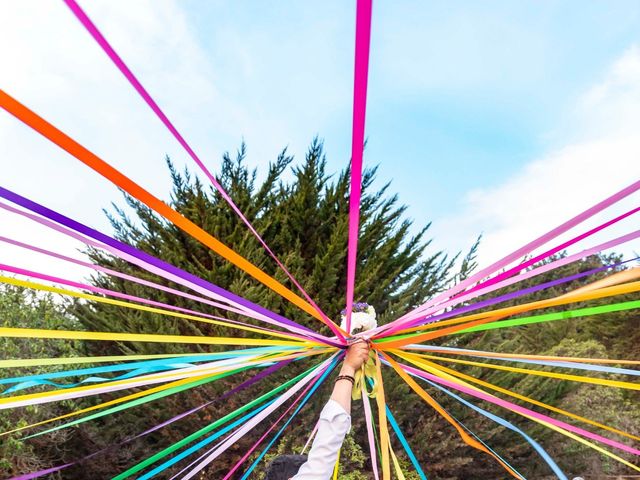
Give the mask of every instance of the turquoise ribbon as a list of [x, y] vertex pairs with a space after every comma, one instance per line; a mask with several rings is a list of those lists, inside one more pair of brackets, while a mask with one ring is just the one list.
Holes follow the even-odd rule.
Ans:
[[[487, 356], [477, 355], [477, 357], [489, 360], [496, 360], [508, 362], [515, 362], [556, 367], [601, 372], [636, 376], [640, 376], [640, 370], [635, 370], [624, 368], [596, 365], [579, 362], [552, 360], [519, 359], [517, 358]], [[483, 353], [478, 351], [451, 347], [437, 346], [439, 347], [419, 348], [414, 350], [422, 352], [429, 352], [433, 350], [438, 351], [438, 350], [447, 351], [459, 355], [465, 356], [469, 353]]]
[[386, 410], [387, 418], [400, 442], [401, 443], [411, 462], [422, 480], [428, 480], [412, 450], [395, 419], [391, 411], [387, 405]]
[[[260, 353], [267, 353], [271, 351], [280, 351], [288, 349], [287, 347], [260, 347], [235, 351], [207, 354], [199, 354], [191, 356], [172, 357], [168, 358], [148, 361], [134, 362], [50, 373], [0, 379], [0, 385], [18, 383], [2, 392], [2, 394], [12, 393], [30, 387], [42, 385], [48, 385], [60, 388], [71, 388], [85, 383], [113, 381], [130, 378], [148, 373], [171, 369], [192, 367], [194, 362], [202, 362], [210, 360], [219, 360]], [[124, 370], [134, 370], [121, 376], [109, 378], [92, 376], [75, 383], [65, 384], [52, 382], [51, 379], [116, 372]], [[299, 347], [288, 347], [296, 350]]]

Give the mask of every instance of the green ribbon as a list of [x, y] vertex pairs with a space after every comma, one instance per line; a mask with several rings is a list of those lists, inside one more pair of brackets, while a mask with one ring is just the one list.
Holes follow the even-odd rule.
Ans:
[[[640, 301], [629, 301], [605, 305], [565, 311], [532, 316], [492, 322], [485, 324], [473, 326], [447, 335], [460, 334], [517, 326], [582, 317], [635, 309], [640, 308]], [[373, 343], [384, 345], [384, 343], [400, 339], [411, 338], [419, 335], [425, 332], [416, 332], [412, 333], [382, 338], [374, 339]]]
[[316, 365], [271, 391], [253, 400], [247, 404], [206, 426], [141, 462], [131, 467], [127, 470], [112, 478], [112, 480], [121, 480], [125, 479], [163, 458], [193, 441], [210, 432], [226, 422], [234, 418], [258, 404], [270, 398], [310, 373], [310, 372], [318, 366]]
[[454, 333], [459, 334], [481, 331], [525, 325], [581, 317], [628, 310], [640, 308], [640, 301], [631, 301], [599, 306], [539, 315], [514, 319], [498, 321], [486, 324], [471, 327]]

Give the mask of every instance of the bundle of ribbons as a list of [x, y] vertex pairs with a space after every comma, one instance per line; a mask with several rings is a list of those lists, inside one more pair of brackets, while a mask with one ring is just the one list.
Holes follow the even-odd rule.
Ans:
[[[284, 273], [296, 293], [166, 204], [8, 93], [0, 90], [0, 106], [14, 117], [253, 278], [299, 308], [303, 315], [316, 319], [325, 335], [246, 299], [1, 186], [0, 208], [130, 263], [151, 274], [183, 287], [178, 289], [2, 236], [1, 242], [162, 291], [169, 297], [182, 297], [245, 319], [233, 320], [148, 299], [1, 263], [2, 283], [189, 321], [218, 325], [243, 335], [220, 337], [0, 327], [0, 335], [9, 338], [66, 339], [78, 341], [145, 342], [228, 346], [216, 353], [57, 358], [3, 359], [0, 368], [75, 365], [74, 369], [52, 373], [2, 378], [1, 410], [110, 393], [108, 401], [96, 401], [92, 406], [3, 432], [0, 436], [29, 434], [28, 439], [64, 429], [151, 402], [244, 372], [248, 379], [211, 400], [77, 461], [15, 477], [24, 480], [62, 471], [107, 451], [156, 432], [258, 383], [302, 358], [312, 364], [307, 370], [120, 473], [115, 479], [154, 477], [181, 461], [184, 467], [171, 478], [192, 478], [261, 425], [268, 425], [263, 435], [253, 443], [223, 478], [248, 477], [339, 363], [349, 339], [356, 273], [372, 0], [357, 0], [352, 149], [345, 326], [341, 327], [332, 321], [279, 260], [189, 144], [75, 0], [63, 0], [73, 14], [200, 169]], [[406, 478], [391, 441], [394, 435], [421, 479], [427, 477], [386, 401], [382, 371], [395, 372], [425, 403], [452, 425], [466, 444], [495, 459], [511, 477], [525, 477], [441, 406], [425, 388], [439, 392], [521, 436], [538, 453], [557, 478], [568, 479], [544, 448], [515, 424], [477, 405], [481, 400], [553, 430], [635, 470], [640, 468], [619, 454], [640, 455], [639, 449], [612, 438], [611, 434], [637, 442], [640, 437], [484, 381], [450, 367], [463, 365], [623, 389], [640, 390], [640, 384], [622, 379], [640, 375], [637, 360], [529, 355], [438, 346], [429, 341], [475, 332], [585, 317], [640, 308], [640, 300], [611, 302], [609, 297], [640, 292], [640, 269], [618, 263], [495, 296], [489, 294], [639, 238], [640, 229], [583, 249], [579, 243], [638, 213], [640, 206], [571, 236], [581, 225], [640, 190], [639, 180], [396, 319], [366, 332], [372, 346], [372, 358], [359, 385], [367, 427], [372, 469], [376, 479]], [[582, 279], [587, 285], [544, 300], [523, 303], [524, 296]], [[575, 308], [575, 303], [608, 299], [604, 305]], [[553, 255], [572, 247], [575, 254], [557, 257]], [[589, 281], [588, 276], [610, 273], [597, 281]], [[597, 372], [598, 376], [578, 375], [574, 371]], [[506, 301], [516, 306], [499, 307]], [[571, 239], [558, 241], [566, 233]], [[375, 385], [375, 396], [367, 388]]]

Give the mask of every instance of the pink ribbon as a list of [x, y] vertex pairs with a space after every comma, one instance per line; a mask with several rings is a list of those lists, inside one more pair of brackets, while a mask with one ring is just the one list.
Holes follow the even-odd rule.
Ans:
[[198, 296], [193, 295], [188, 293], [134, 276], [127, 274], [105, 267], [87, 262], [60, 254], [55, 252], [6, 237], [0, 236], [0, 241], [6, 243], [70, 263], [104, 273], [107, 275], [129, 281], [155, 289], [214, 307], [231, 311], [242, 315], [246, 315], [244, 311]]
[[350, 332], [354, 294], [360, 210], [365, 124], [370, 42], [372, 7], [372, 0], [357, 0], [355, 53], [354, 70], [354, 93], [352, 139], [350, 196], [349, 201], [349, 214], [347, 276], [346, 313], [346, 331]]
[[125, 77], [192, 159], [196, 163], [232, 209], [245, 224], [260, 243], [292, 282], [300, 291], [306, 299], [319, 314], [324, 322], [340, 339], [345, 340], [340, 331], [316, 304], [288, 270], [280, 261], [221, 185], [200, 159], [195, 152], [182, 136], [128, 67], [91, 20], [82, 9], [75, 0], [63, 0], [75, 16], [108, 56]]
[[580, 428], [552, 418], [513, 403], [467, 387], [430, 374], [409, 366], [400, 364], [406, 371], [427, 379], [431, 381], [460, 391], [518, 413], [538, 419], [555, 426], [605, 444], [636, 455], [640, 455], [640, 450], [634, 448]]
[[379, 480], [377, 458], [373, 428], [372, 412], [369, 398], [363, 386], [362, 387], [362, 394], [363, 408], [365, 416], [365, 421], [366, 423], [368, 440], [370, 452], [370, 457], [375, 480]]

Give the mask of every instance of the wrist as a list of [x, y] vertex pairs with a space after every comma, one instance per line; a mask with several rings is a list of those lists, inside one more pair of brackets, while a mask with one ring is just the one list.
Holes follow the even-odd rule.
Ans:
[[354, 376], [356, 371], [352, 366], [345, 364], [344, 364], [341, 369], [339, 374], [341, 375], [345, 375]]

